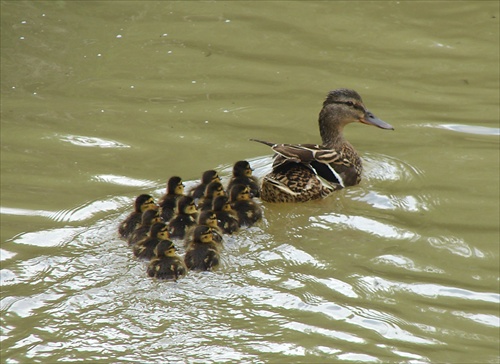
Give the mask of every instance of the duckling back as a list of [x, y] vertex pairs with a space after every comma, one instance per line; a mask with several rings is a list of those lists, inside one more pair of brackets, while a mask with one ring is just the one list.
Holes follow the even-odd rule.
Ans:
[[180, 257], [176, 256], [173, 257], [169, 256], [165, 256], [161, 257], [156, 257], [151, 260], [149, 264], [147, 269], [147, 273], [149, 277], [156, 278], [162, 280], [176, 280], [182, 277], [187, 274], [187, 269], [183, 261]]
[[207, 271], [211, 270], [219, 265], [219, 259], [220, 261], [219, 253], [217, 249], [214, 245], [200, 244], [190, 244], [185, 254], [184, 261], [188, 269], [196, 271]]
[[219, 265], [219, 250], [216, 244], [213, 240], [213, 229], [205, 225], [200, 225], [195, 228], [193, 239], [188, 245], [184, 259], [184, 261], [188, 269], [198, 271], [204, 271], [211, 270]]

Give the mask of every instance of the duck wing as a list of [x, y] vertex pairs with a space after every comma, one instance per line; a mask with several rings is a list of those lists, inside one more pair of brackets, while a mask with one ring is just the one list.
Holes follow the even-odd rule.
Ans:
[[316, 175], [331, 183], [338, 184], [345, 188], [343, 179], [339, 173], [334, 169], [335, 165], [341, 165], [345, 167], [347, 162], [337, 150], [326, 148], [320, 145], [314, 144], [280, 144], [254, 139], [249, 139], [269, 146], [277, 153], [273, 163], [273, 171], [290, 162], [302, 164], [313, 170]]

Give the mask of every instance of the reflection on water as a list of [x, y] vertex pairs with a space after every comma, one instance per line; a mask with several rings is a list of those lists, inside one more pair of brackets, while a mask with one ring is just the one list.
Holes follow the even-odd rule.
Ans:
[[[140, 2], [6, 2], [2, 2], [2, 157], [1, 321], [2, 359], [5, 363], [87, 361], [118, 362], [222, 362], [255, 363], [324, 362], [417, 363], [499, 362], [498, 335], [499, 326], [498, 253], [498, 4], [494, 2], [429, 3], [424, 7], [418, 2], [288, 2], [285, 6], [278, 2]], [[281, 142], [315, 143], [319, 140], [316, 117], [325, 93], [335, 87], [351, 87], [359, 91], [372, 111], [397, 128], [392, 134], [362, 125], [347, 126], [346, 136], [363, 156], [365, 171], [360, 185], [342, 190], [325, 200], [289, 205], [262, 203], [265, 219], [256, 226], [226, 237], [220, 266], [215, 272], [191, 273], [177, 282], [159, 282], [146, 277], [146, 263], [134, 259], [129, 246], [117, 236], [117, 225], [131, 211], [135, 195], [148, 192], [159, 199], [170, 175], [182, 176], [188, 190], [205, 169], [217, 168], [226, 184], [235, 160], [248, 159], [259, 178], [270, 170], [271, 155], [259, 156], [263, 149], [247, 139], [256, 137]]]

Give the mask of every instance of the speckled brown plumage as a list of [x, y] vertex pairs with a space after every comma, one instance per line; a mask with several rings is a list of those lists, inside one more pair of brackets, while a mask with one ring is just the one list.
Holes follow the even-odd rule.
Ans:
[[347, 89], [336, 89], [328, 94], [319, 115], [319, 128], [322, 141], [322, 145], [306, 144], [279, 144], [253, 139], [252, 140], [268, 145], [276, 152], [274, 159], [272, 172], [265, 176], [262, 181], [261, 194], [262, 200], [269, 202], [303, 202], [326, 197], [334, 191], [347, 186], [351, 186], [359, 183], [361, 179], [362, 165], [361, 159], [354, 148], [343, 136], [343, 129], [348, 123], [359, 122], [381, 128], [393, 130], [392, 126], [377, 118], [365, 107], [359, 94], [355, 91]]

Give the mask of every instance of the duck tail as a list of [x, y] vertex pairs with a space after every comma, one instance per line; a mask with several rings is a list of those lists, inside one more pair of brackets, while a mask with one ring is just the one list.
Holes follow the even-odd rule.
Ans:
[[261, 143], [269, 146], [272, 147], [276, 145], [276, 143], [273, 143], [269, 142], [251, 138], [251, 139], [248, 140], [253, 141]]

